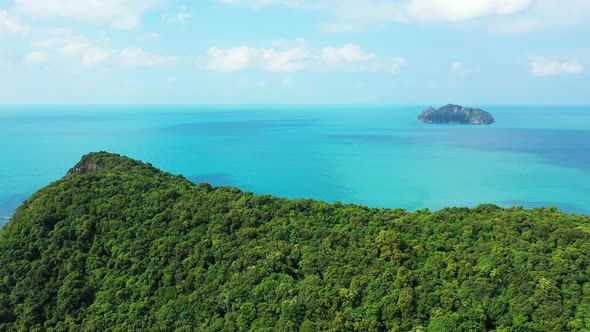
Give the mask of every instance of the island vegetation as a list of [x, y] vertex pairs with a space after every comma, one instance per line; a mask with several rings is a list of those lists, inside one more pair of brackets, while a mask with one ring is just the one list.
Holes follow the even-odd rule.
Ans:
[[235, 188], [197, 184], [126, 157], [105, 153], [88, 154], [62, 179], [37, 192], [21, 206], [0, 234], [0, 331], [443, 331], [578, 331], [590, 329], [590, 217], [564, 214], [554, 208], [524, 209], [483, 205], [473, 208], [447, 208], [440, 211], [389, 209], [298, 199], [291, 200], [243, 192]]
[[495, 120], [491, 114], [481, 109], [475, 108], [469, 108], [458, 105], [450, 104], [437, 109], [430, 107], [423, 111], [416, 119], [424, 123], [445, 124], [461, 124], [484, 125], [495, 123]]

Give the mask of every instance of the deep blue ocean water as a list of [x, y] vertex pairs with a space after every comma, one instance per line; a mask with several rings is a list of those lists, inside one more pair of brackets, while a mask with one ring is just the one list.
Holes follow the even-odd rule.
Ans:
[[378, 207], [398, 207], [414, 210], [423, 208], [438, 209], [447, 206], [474, 206], [484, 202], [506, 206], [557, 206], [564, 212], [590, 214], [590, 107], [526, 106], [486, 106], [498, 122], [490, 126], [424, 125], [414, 119], [424, 107], [302, 106], [243, 106], [0, 106], [0, 224], [6, 223], [15, 209], [34, 192], [60, 178], [86, 153], [101, 150], [119, 153], [148, 162], [161, 169], [184, 176], [196, 182], [235, 186], [245, 191], [294, 198], [315, 198], [331, 202], [336, 200]]

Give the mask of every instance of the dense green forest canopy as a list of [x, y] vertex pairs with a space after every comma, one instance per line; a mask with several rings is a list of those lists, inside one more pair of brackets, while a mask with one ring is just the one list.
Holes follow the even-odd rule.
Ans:
[[189, 331], [560, 331], [590, 330], [590, 217], [562, 214], [554, 208], [528, 210], [484, 205], [473, 208], [448, 208], [437, 212], [371, 208], [357, 205], [329, 204], [314, 200], [293, 200], [256, 195], [228, 187], [214, 188], [207, 184], [196, 185], [181, 176], [175, 176], [129, 158], [106, 153], [89, 154], [62, 179], [37, 192], [21, 206], [0, 234], [0, 331], [118, 330]]

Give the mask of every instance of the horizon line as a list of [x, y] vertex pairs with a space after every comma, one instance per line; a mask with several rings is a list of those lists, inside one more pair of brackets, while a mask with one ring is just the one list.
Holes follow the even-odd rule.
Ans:
[[444, 103], [29, 103], [5, 103], [7, 104], [0, 103], [0, 109], [6, 107], [95, 107], [99, 106], [106, 107], [120, 106], [133, 107], [152, 107], [165, 106], [188, 107], [226, 107], [230, 106], [251, 107], [258, 107], [262, 106], [273, 107], [314, 107], [321, 106], [328, 107], [332, 106], [343, 107], [356, 107], [360, 106], [383, 107], [425, 106], [454, 104], [463, 105], [490, 106], [494, 107], [499, 106], [505, 107], [510, 106], [536, 106], [547, 107], [551, 106], [560, 107], [590, 107], [590, 104], [569, 104], [547, 103], [543, 104], [529, 103], [467, 103], [448, 102]]

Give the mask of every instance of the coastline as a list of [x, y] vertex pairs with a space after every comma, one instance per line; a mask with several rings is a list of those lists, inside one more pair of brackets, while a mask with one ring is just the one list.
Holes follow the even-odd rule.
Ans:
[[590, 107], [575, 108], [553, 107], [487, 107], [499, 121], [492, 126], [426, 125], [414, 119], [422, 106], [395, 107], [377, 106], [329, 106], [277, 107], [275, 113], [266, 108], [249, 107], [245, 112], [232, 112], [223, 106], [193, 108], [159, 107], [153, 106], [140, 113], [140, 107], [122, 108], [120, 113], [108, 107], [90, 108], [88, 116], [75, 115], [58, 106], [23, 112], [0, 113], [0, 141], [6, 142], [3, 146], [5, 158], [0, 164], [0, 216], [9, 216], [34, 190], [60, 178], [60, 170], [69, 166], [87, 151], [107, 150], [149, 161], [162, 168], [195, 180], [211, 174], [221, 174], [215, 185], [229, 185], [258, 193], [290, 198], [307, 197], [329, 202], [338, 201], [377, 207], [397, 207], [413, 211], [425, 208], [435, 211], [447, 206], [476, 206], [482, 202], [508, 206], [505, 202], [523, 202], [524, 207], [557, 206], [566, 213], [577, 213], [590, 207], [590, 200], [586, 188], [590, 187], [590, 146]]

